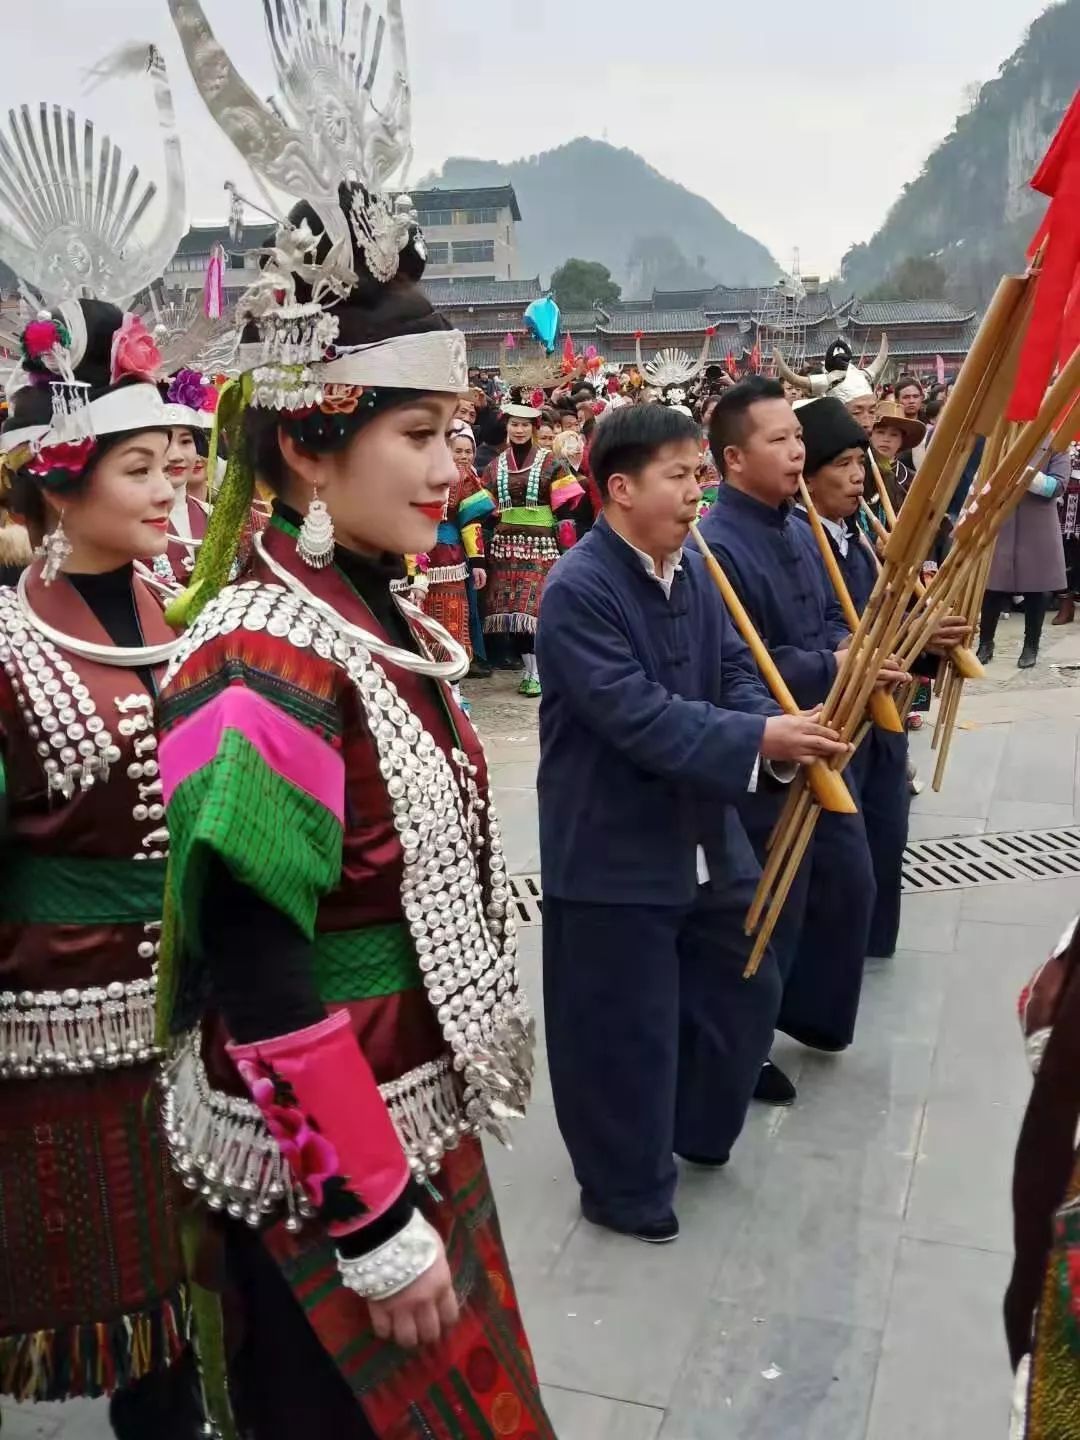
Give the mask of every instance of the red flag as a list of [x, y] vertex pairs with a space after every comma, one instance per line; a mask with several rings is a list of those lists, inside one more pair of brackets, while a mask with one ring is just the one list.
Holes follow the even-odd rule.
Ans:
[[937, 384], [944, 385], [946, 380], [945, 362], [942, 356], [939, 354], [935, 356]]
[[752, 372], [756, 374], [760, 372], [762, 359], [760, 346], [756, 341], [750, 354], [750, 368]]
[[725, 367], [727, 371], [733, 379], [736, 375], [736, 363], [733, 351], [729, 349], [725, 358]]
[[1032, 242], [1029, 256], [1046, 240], [1034, 307], [1007, 416], [1010, 421], [1034, 419], [1056, 365], [1065, 361], [1080, 342], [1080, 94], [1078, 90], [1030, 186], [1051, 199], [1045, 218]]

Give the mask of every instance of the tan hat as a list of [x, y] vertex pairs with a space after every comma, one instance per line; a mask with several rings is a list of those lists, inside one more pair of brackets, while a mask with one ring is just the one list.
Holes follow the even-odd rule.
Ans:
[[922, 421], [907, 417], [900, 405], [894, 401], [882, 401], [876, 408], [874, 426], [886, 424], [901, 430], [904, 436], [904, 448], [909, 451], [920, 444], [926, 435], [927, 427]]
[[526, 419], [534, 421], [540, 418], [542, 410], [530, 406], [509, 402], [502, 405], [502, 412], [507, 418]]

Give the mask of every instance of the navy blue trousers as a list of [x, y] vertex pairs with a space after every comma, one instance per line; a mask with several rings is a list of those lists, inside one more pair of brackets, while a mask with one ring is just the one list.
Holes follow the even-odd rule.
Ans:
[[[820, 1049], [841, 1050], [852, 1042], [860, 998], [863, 970], [876, 892], [872, 862], [862, 813], [848, 817], [824, 812], [819, 817], [811, 845], [792, 886], [772, 940], [785, 988], [776, 1027], [800, 1042]], [[760, 862], [764, 864], [767, 842], [783, 805], [784, 793], [765, 789], [739, 803], [739, 813]], [[844, 777], [857, 793], [857, 781], [849, 771]]]
[[889, 959], [895, 952], [900, 924], [903, 855], [908, 839], [910, 804], [911, 799], [907, 773], [908, 743], [906, 734], [897, 735], [872, 727], [849, 766], [856, 777], [876, 884], [876, 899], [870, 924], [867, 955]]
[[752, 880], [720, 887], [702, 886], [693, 908], [596, 904], [544, 896], [543, 957], [547, 1049], [558, 1123], [581, 1187], [583, 1212], [592, 1220], [625, 1229], [663, 1218], [671, 1208], [676, 1182], [675, 1153], [725, 1160], [741, 1130], [758, 1074], [771, 1042], [782, 987], [774, 957], [768, 953], [755, 978], [742, 978], [751, 945], [743, 932], [743, 920], [753, 892]]

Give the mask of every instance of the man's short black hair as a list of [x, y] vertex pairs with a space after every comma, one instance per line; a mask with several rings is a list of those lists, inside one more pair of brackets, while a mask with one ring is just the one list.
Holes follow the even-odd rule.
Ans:
[[590, 472], [603, 497], [607, 498], [609, 478], [618, 473], [635, 475], [655, 458], [662, 448], [670, 444], [699, 440], [699, 428], [691, 417], [659, 403], [620, 407], [610, 412], [597, 424], [589, 455]]
[[714, 461], [723, 475], [723, 451], [730, 445], [742, 448], [750, 432], [749, 411], [758, 402], [786, 398], [781, 381], [754, 374], [721, 393], [713, 410], [709, 425], [710, 446]]
[[895, 394], [898, 398], [902, 390], [911, 386], [917, 387], [921, 395], [925, 395], [925, 391], [922, 383], [916, 375], [907, 373], [900, 376], [895, 385], [894, 390]]

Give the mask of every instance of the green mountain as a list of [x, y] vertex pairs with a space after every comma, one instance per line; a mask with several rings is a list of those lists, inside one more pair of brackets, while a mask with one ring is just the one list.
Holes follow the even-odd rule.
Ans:
[[854, 246], [844, 258], [841, 275], [849, 288], [864, 295], [908, 259], [934, 256], [947, 271], [949, 296], [961, 304], [984, 304], [1003, 272], [1023, 266], [1025, 250], [1047, 203], [1027, 185], [1074, 94], [1080, 77], [1080, 0], [1062, 0], [1032, 23], [1021, 46], [1002, 66], [997, 77], [982, 86], [971, 109], [957, 119], [953, 131], [930, 155], [918, 177], [906, 186], [877, 233], [867, 243]]
[[651, 294], [652, 288], [698, 288], [722, 281], [734, 285], [767, 284], [779, 276], [779, 268], [768, 250], [722, 215], [708, 201], [661, 175], [633, 151], [582, 137], [556, 149], [507, 164], [462, 157], [448, 158], [439, 173], [426, 176], [418, 186], [472, 187], [513, 183], [523, 218], [518, 228], [522, 270], [548, 280], [552, 271], [570, 256], [604, 263], [629, 297]]

